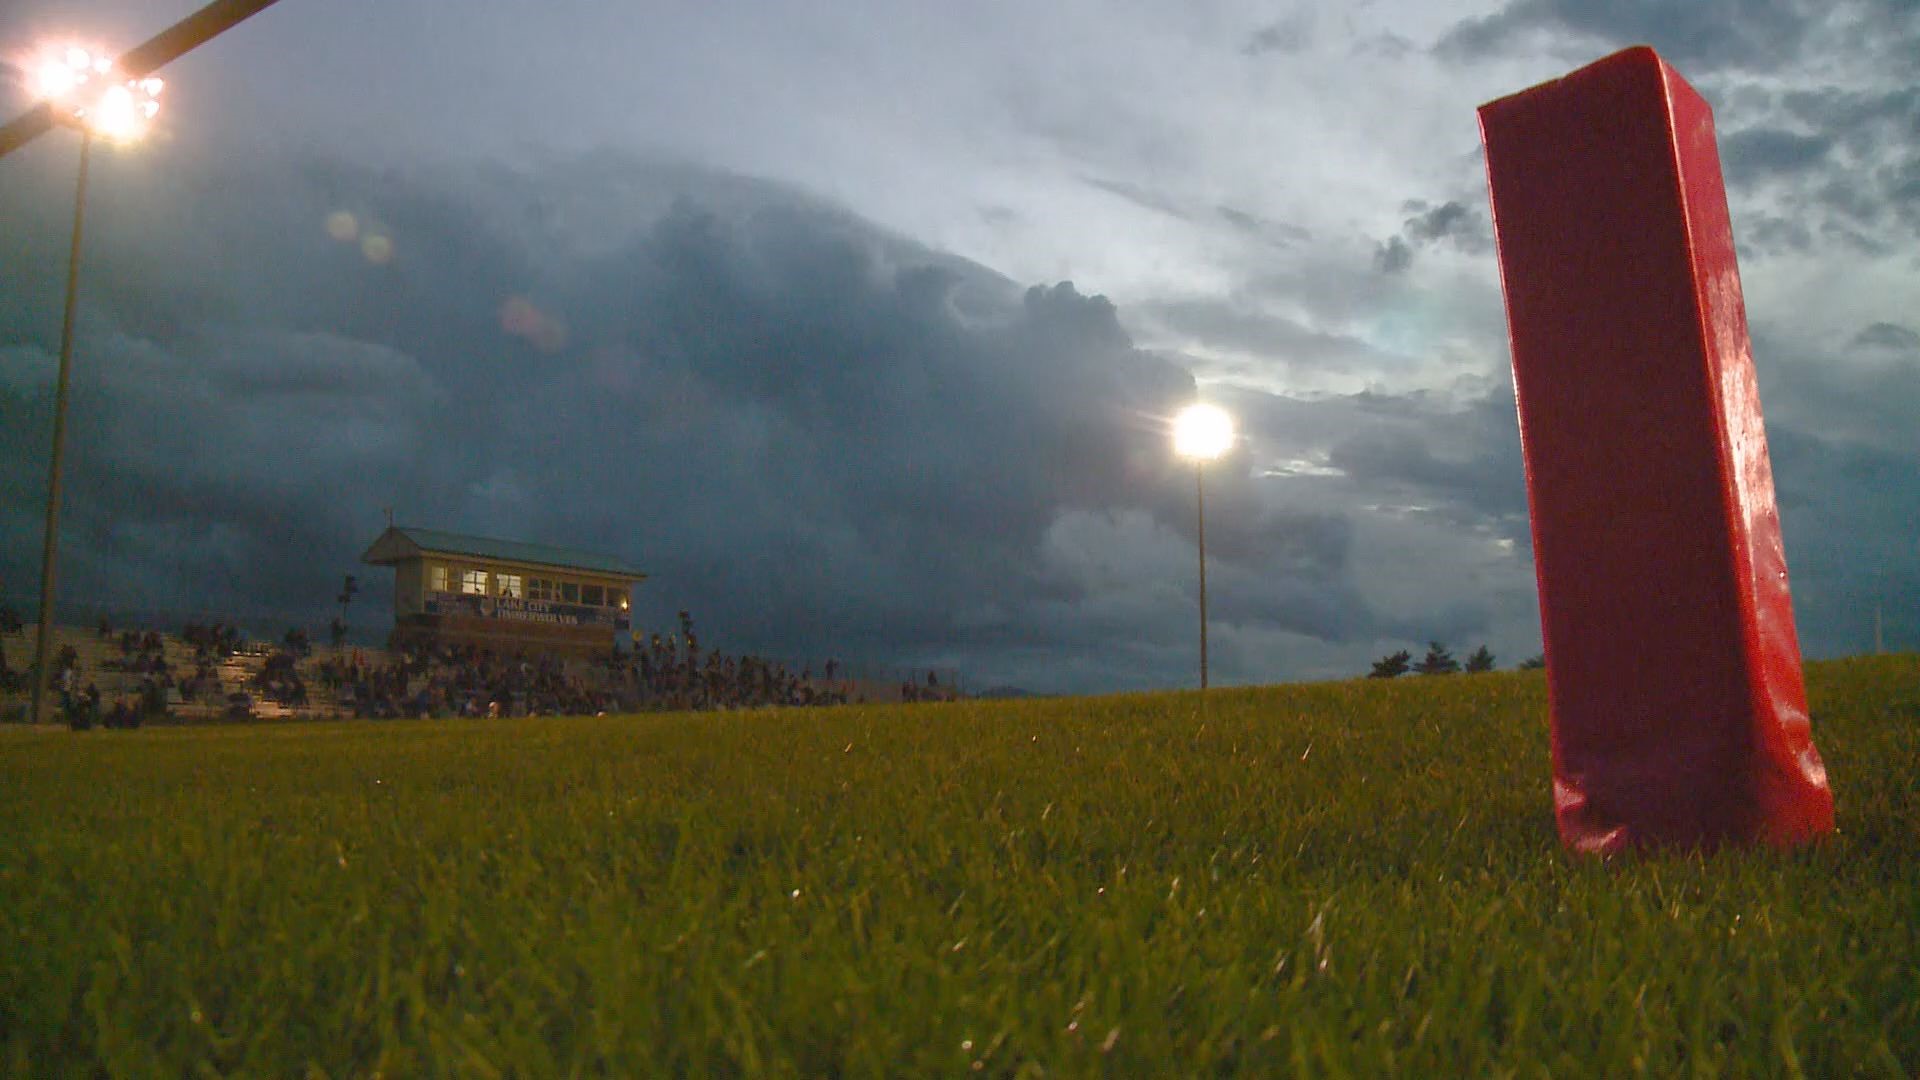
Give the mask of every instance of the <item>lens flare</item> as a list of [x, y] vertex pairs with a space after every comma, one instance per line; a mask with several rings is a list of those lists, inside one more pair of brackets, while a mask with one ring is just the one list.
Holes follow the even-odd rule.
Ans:
[[528, 297], [513, 294], [502, 303], [499, 314], [501, 327], [506, 333], [523, 339], [541, 351], [548, 353], [558, 352], [565, 347], [568, 335], [567, 325], [564, 320], [543, 310]]
[[46, 60], [35, 69], [34, 92], [38, 98], [49, 100], [58, 100], [70, 93], [81, 83], [80, 75], [68, 64], [55, 60]]
[[138, 136], [145, 125], [146, 118], [136, 104], [131, 91], [123, 84], [106, 87], [86, 117], [95, 133], [112, 140], [127, 140]]
[[328, 215], [325, 225], [328, 235], [336, 241], [343, 243], [353, 242], [357, 239], [359, 230], [358, 220], [352, 212], [343, 209], [335, 211]]
[[1216, 459], [1228, 451], [1235, 440], [1234, 424], [1230, 416], [1219, 407], [1203, 403], [1196, 403], [1183, 410], [1175, 419], [1173, 426], [1173, 441], [1176, 452], [1184, 457], [1201, 461]]

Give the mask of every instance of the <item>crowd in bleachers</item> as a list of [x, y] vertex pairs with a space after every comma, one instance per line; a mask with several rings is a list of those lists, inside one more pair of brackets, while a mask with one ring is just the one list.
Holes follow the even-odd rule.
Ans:
[[[336, 648], [316, 658], [305, 632], [290, 629], [278, 646], [252, 641], [232, 626], [189, 624], [171, 639], [154, 630], [117, 630], [103, 617], [90, 645], [77, 635], [59, 649], [50, 683], [56, 707], [71, 726], [131, 726], [178, 711], [194, 716], [245, 719], [265, 715], [327, 715], [369, 718], [570, 715], [659, 710], [714, 710], [842, 704], [859, 685], [862, 698], [876, 688], [848, 680], [835, 660], [827, 661], [818, 677], [808, 665], [797, 671], [778, 661], [704, 648], [689, 615], [681, 611], [675, 632], [635, 636], [633, 647], [590, 659], [491, 650], [473, 645], [418, 646], [392, 651]], [[899, 696], [903, 701], [946, 700], [958, 695], [930, 671], [923, 686], [916, 678], [901, 682]], [[0, 688], [15, 692], [30, 689], [27, 673], [10, 668], [0, 647]], [[92, 670], [84, 671], [74, 639], [86, 646]]]
[[616, 698], [573, 664], [550, 656], [503, 655], [473, 646], [416, 647], [376, 661], [357, 651], [328, 658], [315, 665], [315, 676], [333, 698], [357, 717], [374, 718], [590, 714], [621, 707]]
[[629, 656], [614, 660], [610, 665], [618, 683], [630, 690], [639, 709], [695, 710], [838, 704], [846, 702], [846, 684], [835, 680], [837, 661], [827, 660], [823, 678], [817, 681], [809, 667], [796, 674], [780, 662], [749, 656], [732, 656], [701, 648], [689, 618], [682, 612], [680, 634], [652, 635]]
[[[10, 667], [4, 641], [0, 639], [0, 692], [15, 693], [26, 688], [26, 673]], [[19, 615], [10, 605], [0, 604], [0, 638], [20, 632], [23, 628]]]
[[931, 702], [956, 700], [959, 696], [957, 687], [950, 681], [945, 686], [941, 682], [937, 672], [929, 670], [926, 675], [924, 683], [912, 677], [902, 681], [899, 688], [900, 700], [904, 702]]
[[376, 718], [459, 716], [565, 715], [652, 710], [705, 710], [845, 703], [845, 688], [832, 682], [836, 663], [829, 660], [824, 681], [814, 679], [809, 668], [797, 674], [778, 662], [702, 649], [689, 617], [683, 611], [679, 633], [652, 636], [634, 649], [591, 660], [564, 660], [553, 656], [498, 652], [471, 645], [412, 648], [376, 661], [356, 652], [338, 654], [315, 664], [315, 675], [330, 694], [356, 716]]

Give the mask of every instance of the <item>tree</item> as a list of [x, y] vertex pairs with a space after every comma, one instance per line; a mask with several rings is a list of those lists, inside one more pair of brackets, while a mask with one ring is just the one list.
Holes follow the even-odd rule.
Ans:
[[1470, 655], [1465, 663], [1465, 672], [1471, 674], [1490, 672], [1494, 670], [1496, 664], [1495, 655], [1483, 644]]
[[1411, 653], [1404, 649], [1373, 662], [1371, 673], [1366, 677], [1373, 678], [1394, 678], [1407, 672], [1410, 668]]
[[1544, 654], [1537, 654], [1520, 662], [1518, 666], [1518, 670], [1531, 670], [1544, 669], [1545, 665], [1545, 661]]
[[1430, 641], [1428, 650], [1423, 659], [1411, 669], [1422, 675], [1443, 675], [1459, 672], [1460, 665], [1443, 644]]
[[340, 606], [340, 613], [333, 621], [329, 628], [333, 645], [337, 647], [343, 642], [347, 631], [346, 617], [348, 606], [360, 590], [355, 576], [350, 574], [344, 576], [342, 588], [336, 599]]

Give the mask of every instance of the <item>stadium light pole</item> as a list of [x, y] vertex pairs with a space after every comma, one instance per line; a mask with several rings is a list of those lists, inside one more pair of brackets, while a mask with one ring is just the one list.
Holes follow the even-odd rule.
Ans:
[[57, 371], [42, 564], [31, 715], [34, 723], [42, 723], [51, 673], [51, 633], [55, 587], [64, 442], [88, 174], [93, 140], [98, 136], [111, 142], [132, 142], [144, 135], [158, 110], [163, 81], [156, 77], [126, 78], [108, 58], [70, 46], [43, 59], [33, 73], [38, 95], [44, 100], [56, 122], [77, 126], [81, 135]]
[[1196, 514], [1199, 578], [1199, 659], [1200, 687], [1204, 692], [1208, 687], [1208, 664], [1206, 564], [1204, 519], [1204, 476], [1206, 463], [1219, 458], [1231, 448], [1235, 437], [1233, 421], [1223, 409], [1206, 403], [1196, 403], [1184, 409], [1175, 419], [1173, 426], [1173, 442], [1176, 453], [1194, 462], [1196, 481]]

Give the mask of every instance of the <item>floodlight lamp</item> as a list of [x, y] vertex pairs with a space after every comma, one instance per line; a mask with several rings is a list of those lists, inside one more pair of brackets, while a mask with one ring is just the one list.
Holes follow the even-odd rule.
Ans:
[[126, 86], [114, 85], [104, 89], [91, 109], [84, 116], [96, 134], [116, 141], [136, 137], [146, 118], [142, 110], [137, 107], [132, 94]]
[[159, 80], [150, 79], [106, 85], [90, 104], [74, 110], [75, 119], [89, 128], [95, 135], [117, 142], [132, 142], [147, 134], [160, 109], [157, 93]]
[[1173, 426], [1173, 440], [1175, 451], [1183, 457], [1198, 461], [1216, 460], [1231, 448], [1235, 437], [1233, 421], [1225, 411], [1216, 406], [1204, 403], [1197, 403], [1187, 407], [1175, 418]]
[[50, 101], [58, 101], [74, 90], [82, 80], [81, 74], [68, 64], [58, 60], [48, 59], [35, 68], [33, 89], [36, 97]]
[[159, 110], [158, 98], [165, 85], [162, 79], [150, 76], [135, 80], [118, 78], [111, 57], [71, 45], [63, 50], [47, 54], [34, 69], [34, 90], [41, 99], [58, 106], [57, 117], [63, 121], [84, 126], [94, 134], [117, 142], [131, 141], [144, 135]]

